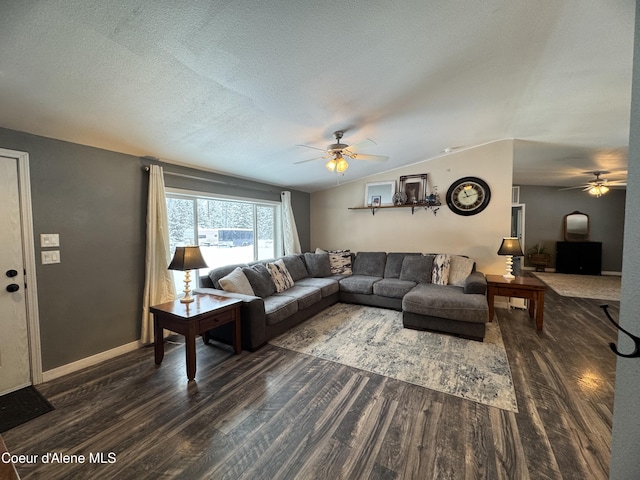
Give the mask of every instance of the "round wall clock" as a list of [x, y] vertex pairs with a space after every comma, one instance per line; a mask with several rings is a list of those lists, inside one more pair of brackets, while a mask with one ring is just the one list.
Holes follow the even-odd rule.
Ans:
[[449, 188], [447, 192], [446, 199], [448, 207], [456, 214], [466, 216], [474, 215], [484, 210], [487, 206], [490, 200], [491, 192], [488, 184], [481, 179], [476, 177], [464, 177], [454, 182]]

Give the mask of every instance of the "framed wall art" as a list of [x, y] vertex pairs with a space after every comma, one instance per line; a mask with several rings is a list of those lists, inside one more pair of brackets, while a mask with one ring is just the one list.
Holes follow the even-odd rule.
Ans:
[[[393, 197], [395, 193], [396, 185], [396, 181], [383, 181], [381, 182], [377, 182], [367, 183], [365, 189], [365, 197], [364, 206], [386, 206], [393, 205]], [[377, 204], [374, 205], [374, 197]]]
[[405, 193], [407, 197], [405, 204], [420, 204], [425, 202], [427, 183], [427, 174], [418, 174], [414, 175], [400, 176], [400, 191]]

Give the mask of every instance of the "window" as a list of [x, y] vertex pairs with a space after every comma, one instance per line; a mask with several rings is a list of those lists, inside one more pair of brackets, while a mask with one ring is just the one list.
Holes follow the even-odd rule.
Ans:
[[[235, 263], [248, 263], [253, 261], [274, 258], [281, 255], [280, 203], [208, 196], [201, 194], [190, 194], [168, 190], [166, 196], [170, 244], [172, 256], [176, 246], [199, 245], [202, 253], [208, 265], [208, 269], [202, 269], [197, 275], [205, 274], [212, 268]], [[174, 271], [177, 289], [182, 290], [183, 274]]]

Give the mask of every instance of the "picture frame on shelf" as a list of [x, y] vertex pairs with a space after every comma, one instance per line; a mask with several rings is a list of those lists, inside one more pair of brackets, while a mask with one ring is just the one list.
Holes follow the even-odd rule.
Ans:
[[371, 206], [374, 207], [379, 207], [381, 204], [381, 196], [375, 195], [377, 196], [372, 196]]
[[[390, 206], [393, 205], [393, 198], [396, 191], [396, 180], [390, 181], [372, 182], [365, 185], [365, 193], [364, 206]], [[379, 203], [375, 205], [373, 203], [375, 197]]]
[[413, 175], [400, 176], [400, 185], [399, 190], [406, 194], [407, 198], [404, 204], [420, 204], [425, 203], [427, 184], [427, 174], [417, 174]]

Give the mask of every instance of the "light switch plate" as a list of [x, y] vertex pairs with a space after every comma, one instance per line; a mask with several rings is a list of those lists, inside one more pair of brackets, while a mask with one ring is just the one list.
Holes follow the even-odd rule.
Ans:
[[42, 264], [55, 264], [60, 263], [60, 251], [58, 250], [53, 250], [49, 251], [43, 251], [41, 252]]
[[58, 247], [60, 246], [59, 239], [59, 234], [42, 234], [40, 235], [41, 239], [41, 247], [45, 248], [48, 247]]

